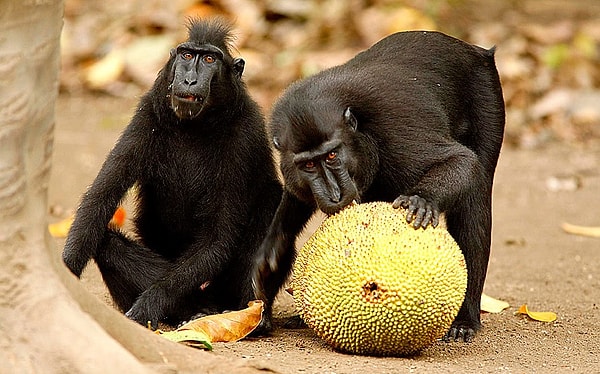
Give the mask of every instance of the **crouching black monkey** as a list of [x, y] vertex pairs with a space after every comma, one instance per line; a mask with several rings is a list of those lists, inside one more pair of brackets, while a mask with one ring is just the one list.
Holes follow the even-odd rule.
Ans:
[[[83, 197], [67, 239], [63, 254], [64, 263], [78, 277], [90, 259], [94, 259], [116, 304], [129, 318], [143, 324], [150, 320], [154, 327], [161, 320], [176, 323], [200, 312], [213, 312], [244, 307], [254, 298], [251, 279], [254, 258], [280, 200], [282, 190], [276, 172], [262, 114], [258, 106], [250, 97], [242, 80], [244, 60], [230, 56], [231, 26], [221, 20], [204, 21], [194, 20], [189, 24], [189, 39], [172, 50], [170, 58], [159, 74], [151, 90], [143, 97], [133, 118], [108, 156], [95, 180]], [[137, 188], [137, 213], [134, 219], [135, 240], [107, 225], [123, 196], [133, 185]]]
[[[282, 199], [257, 258], [254, 279], [257, 296], [267, 301], [267, 315], [274, 297], [290, 271], [295, 256], [294, 240], [316, 208], [332, 215], [352, 202], [389, 201], [396, 207], [408, 207], [407, 220], [417, 228], [437, 226], [440, 212], [446, 213], [448, 229], [464, 253], [469, 271], [466, 299], [445, 339], [470, 341], [480, 326], [480, 298], [486, 274], [491, 240], [491, 197], [493, 178], [504, 133], [504, 105], [501, 87], [494, 60], [494, 49], [487, 50], [436, 32], [403, 32], [389, 36], [344, 64], [324, 71], [290, 86], [274, 106], [270, 122], [274, 143], [281, 155], [281, 169], [285, 183]], [[261, 328], [269, 330], [272, 326], [267, 317]]]

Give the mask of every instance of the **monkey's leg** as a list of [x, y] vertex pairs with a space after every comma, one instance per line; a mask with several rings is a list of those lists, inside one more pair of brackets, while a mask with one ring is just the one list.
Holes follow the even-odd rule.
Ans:
[[111, 295], [118, 308], [124, 311], [129, 310], [140, 294], [154, 283], [166, 270], [171, 265], [168, 261], [155, 252], [128, 238], [120, 232], [109, 230], [97, 254], [94, 258]]
[[486, 275], [490, 252], [492, 219], [491, 214], [491, 186], [485, 186], [483, 181], [479, 186], [468, 193], [459, 201], [447, 215], [447, 223], [449, 231], [457, 242], [464, 255], [468, 272], [468, 279], [465, 299], [458, 314], [453, 323], [451, 328], [444, 337], [445, 341], [463, 341], [468, 342], [472, 340], [477, 330], [481, 327], [480, 318], [480, 301]]

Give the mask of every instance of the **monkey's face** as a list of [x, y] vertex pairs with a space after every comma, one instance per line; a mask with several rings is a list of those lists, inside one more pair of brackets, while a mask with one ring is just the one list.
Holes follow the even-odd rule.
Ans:
[[169, 86], [169, 94], [171, 107], [177, 116], [182, 119], [192, 119], [198, 116], [207, 105], [210, 99], [211, 84], [218, 79], [222, 69], [224, 55], [222, 51], [211, 45], [204, 45], [200, 47], [190, 43], [183, 43], [171, 52], [171, 58], [173, 59], [172, 72], [172, 80]]
[[282, 154], [281, 162], [282, 172], [287, 188], [299, 198], [306, 201], [313, 201], [325, 214], [333, 214], [355, 201], [360, 201], [359, 191], [354, 180], [354, 175], [356, 168], [355, 156], [346, 143], [348, 136], [356, 130], [355, 120], [348, 108], [343, 114], [339, 113], [333, 126], [331, 121], [327, 121], [328, 124], [314, 122], [309, 125], [292, 124], [293, 130], [284, 132], [285, 141], [275, 134], [274, 141], [276, 147]]

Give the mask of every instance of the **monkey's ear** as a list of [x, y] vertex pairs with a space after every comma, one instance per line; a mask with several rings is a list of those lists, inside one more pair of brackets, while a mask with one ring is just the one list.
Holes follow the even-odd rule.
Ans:
[[176, 54], [176, 48], [172, 48], [170, 51], [170, 58], [173, 58]]
[[234, 72], [235, 72], [237, 77], [241, 77], [242, 74], [245, 66], [245, 61], [241, 58], [235, 58], [233, 61], [233, 66]]
[[357, 126], [358, 124], [356, 119], [352, 112], [350, 107], [347, 107], [345, 111], [344, 112], [344, 120], [347, 126], [353, 130], [353, 131], [357, 131]]
[[279, 150], [281, 149], [281, 145], [279, 139], [277, 137], [273, 137], [273, 143], [276, 149]]

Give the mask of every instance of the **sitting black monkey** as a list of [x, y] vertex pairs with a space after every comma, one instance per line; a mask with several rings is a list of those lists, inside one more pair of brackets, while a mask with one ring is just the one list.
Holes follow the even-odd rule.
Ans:
[[480, 299], [486, 274], [491, 242], [491, 198], [493, 178], [503, 138], [505, 115], [502, 91], [494, 60], [494, 49], [487, 50], [437, 32], [401, 32], [385, 38], [341, 66], [334, 67], [291, 85], [274, 106], [270, 120], [273, 141], [281, 156], [280, 166], [284, 179], [284, 194], [256, 261], [254, 280], [257, 297], [266, 301], [266, 315], [261, 327], [264, 331], [273, 328], [269, 319], [273, 298], [289, 274], [295, 257], [294, 240], [316, 208], [332, 215], [352, 202], [389, 201], [397, 208], [401, 206], [408, 208], [407, 220], [417, 228], [437, 225], [440, 212], [446, 213], [448, 230], [458, 243], [466, 258], [468, 273], [468, 283], [465, 301], [445, 339], [471, 341], [480, 324]]
[[[263, 117], [257, 104], [251, 99], [241, 78], [244, 67], [243, 59], [230, 57], [231, 26], [222, 20], [192, 20], [189, 25], [189, 39], [172, 50], [170, 58], [159, 74], [151, 90], [143, 97], [133, 118], [108, 156], [95, 180], [83, 197], [67, 239], [63, 254], [64, 262], [75, 275], [80, 276], [88, 261], [94, 258], [116, 304], [129, 318], [142, 324], [150, 321], [154, 327], [162, 320], [175, 324], [200, 312], [210, 313], [245, 307], [254, 297], [251, 281], [252, 263], [281, 197], [281, 185], [277, 177]], [[137, 188], [137, 213], [134, 219], [136, 239], [131, 239], [116, 229], [106, 227], [120, 201], [133, 185]]]

